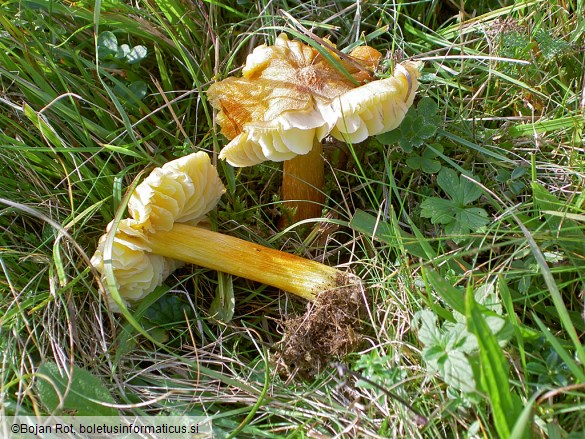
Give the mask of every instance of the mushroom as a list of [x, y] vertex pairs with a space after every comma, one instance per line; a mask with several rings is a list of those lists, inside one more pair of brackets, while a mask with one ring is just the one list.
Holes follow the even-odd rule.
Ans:
[[[115, 287], [124, 301], [135, 301], [141, 299], [160, 285], [171, 272], [183, 263], [189, 263], [242, 277], [278, 288], [312, 301], [319, 292], [359, 282], [357, 277], [320, 263], [255, 244], [238, 238], [211, 231], [198, 225], [209, 211], [215, 207], [225, 189], [207, 154], [198, 152], [167, 163], [162, 167], [154, 169], [150, 175], [136, 187], [128, 202], [130, 217], [122, 220], [114, 228], [114, 222], [110, 223], [106, 233], [100, 239], [91, 263], [100, 272], [107, 299], [113, 310], [118, 311], [118, 305], [110, 293], [107, 280], [106, 269], [109, 263], [115, 278]], [[113, 233], [111, 244], [108, 249], [108, 236]]]
[[282, 199], [296, 209], [293, 220], [297, 221], [320, 216], [323, 202], [324, 164], [321, 141], [330, 133], [339, 140], [362, 141], [369, 135], [375, 135], [395, 128], [402, 120], [413, 100], [418, 84], [418, 63], [408, 61], [398, 66], [393, 77], [365, 83], [374, 79], [373, 72], [382, 55], [371, 47], [359, 46], [341, 59], [330, 50], [335, 48], [324, 40], [330, 57], [336, 58], [341, 68], [335, 66], [315, 48], [294, 40], [289, 40], [286, 34], [280, 34], [272, 46], [262, 45], [255, 48], [247, 58], [241, 77], [229, 77], [210, 86], [208, 96], [211, 103], [219, 112], [217, 118], [221, 131], [230, 141], [219, 156], [235, 167], [251, 166], [267, 160], [283, 161]]

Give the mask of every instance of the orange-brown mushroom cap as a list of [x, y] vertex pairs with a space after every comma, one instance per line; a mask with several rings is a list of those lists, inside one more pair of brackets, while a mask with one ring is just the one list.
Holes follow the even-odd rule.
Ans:
[[247, 58], [242, 77], [230, 77], [211, 86], [208, 91], [208, 97], [213, 106], [219, 110], [217, 119], [223, 133], [230, 141], [219, 156], [234, 166], [251, 166], [267, 160], [284, 161], [307, 153], [329, 133], [340, 140], [359, 142], [370, 136], [389, 131], [399, 125], [413, 101], [418, 85], [420, 63], [408, 61], [397, 66], [392, 77], [375, 81], [373, 73], [381, 57], [380, 52], [368, 46], [357, 47], [340, 63], [352, 77], [353, 81], [321, 55], [315, 48], [281, 34], [272, 46], [260, 45]]
[[297, 155], [307, 154], [313, 146], [315, 140], [320, 141], [328, 134], [334, 124], [335, 115], [330, 105], [335, 98], [356, 87], [355, 82], [363, 82], [373, 79], [373, 70], [382, 54], [371, 48], [359, 48], [350, 54], [363, 69], [358, 69], [352, 64], [339, 60], [345, 69], [354, 77], [353, 81], [337, 69], [314, 48], [298, 41], [292, 41], [284, 34], [280, 34], [272, 46], [260, 45], [248, 56], [241, 78], [231, 77], [212, 85], [208, 91], [208, 97], [213, 106], [219, 110], [218, 119], [222, 132], [231, 142], [221, 151], [220, 156], [235, 166], [250, 166], [266, 160], [279, 161], [289, 160]]

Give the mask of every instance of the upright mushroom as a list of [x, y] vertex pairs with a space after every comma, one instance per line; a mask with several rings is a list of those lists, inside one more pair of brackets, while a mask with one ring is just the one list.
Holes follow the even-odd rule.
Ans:
[[296, 210], [294, 221], [320, 216], [324, 196], [322, 192], [324, 168], [321, 142], [328, 133], [341, 140], [355, 142], [364, 140], [368, 135], [376, 135], [395, 128], [402, 120], [413, 100], [418, 84], [418, 62], [406, 62], [398, 66], [392, 77], [371, 82], [374, 78], [373, 72], [382, 55], [371, 47], [358, 47], [349, 54], [350, 62], [337, 58], [345, 72], [339, 70], [314, 48], [280, 34], [272, 46], [260, 45], [247, 58], [241, 77], [231, 77], [211, 85], [208, 91], [210, 102], [218, 111], [218, 121], [222, 132], [231, 142], [220, 152], [220, 158], [237, 167], [254, 165], [267, 160], [284, 161], [283, 169], [282, 198]]
[[[107, 285], [106, 267], [109, 263], [114, 275], [117, 289], [124, 301], [134, 301], [142, 298], [159, 286], [172, 271], [184, 262], [190, 263], [267, 284], [310, 300], [314, 299], [319, 292], [358, 282], [357, 277], [317, 262], [258, 245], [241, 239], [208, 230], [197, 225], [217, 203], [224, 190], [216, 170], [211, 164], [207, 154], [198, 152], [167, 163], [160, 168], [156, 168], [134, 191], [128, 203], [130, 218], [120, 220], [115, 231], [111, 222], [106, 233], [101, 237], [91, 262], [101, 275], [102, 285], [106, 286], [106, 296], [113, 310], [119, 309], [109, 293]], [[108, 235], [114, 233], [111, 246], [107, 247]]]

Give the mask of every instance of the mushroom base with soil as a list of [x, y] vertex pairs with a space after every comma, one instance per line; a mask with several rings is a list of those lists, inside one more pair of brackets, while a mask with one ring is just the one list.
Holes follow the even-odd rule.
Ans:
[[331, 291], [320, 293], [314, 301], [307, 306], [307, 311], [302, 315], [288, 319], [283, 322], [283, 339], [278, 343], [275, 358], [277, 370], [283, 376], [293, 376], [298, 375], [304, 378], [309, 378], [318, 374], [324, 369], [329, 367], [331, 361], [343, 357], [359, 348], [364, 340], [364, 322], [367, 316], [367, 295], [363, 293], [363, 285], [355, 284]]

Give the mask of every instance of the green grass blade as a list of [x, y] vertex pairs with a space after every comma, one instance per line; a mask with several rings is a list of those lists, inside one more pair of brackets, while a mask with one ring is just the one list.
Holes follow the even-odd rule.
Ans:
[[533, 419], [533, 407], [534, 403], [539, 395], [539, 393], [535, 392], [532, 397], [528, 400], [519, 416], [514, 425], [510, 434], [510, 439], [523, 439], [531, 437], [530, 431]]
[[571, 354], [565, 349], [560, 341], [551, 332], [537, 315], [533, 312], [532, 316], [537, 324], [541, 332], [568, 368], [579, 383], [585, 383], [585, 371], [584, 367], [577, 364]]
[[509, 385], [508, 370], [508, 365], [496, 338], [487, 324], [475, 301], [472, 288], [468, 288], [465, 297], [466, 315], [468, 330], [476, 336], [479, 345], [481, 368], [481, 373], [485, 383], [489, 397], [495, 425], [500, 437], [505, 438], [510, 437], [511, 430], [516, 417], [517, 412]]
[[[401, 229], [392, 227], [389, 223], [380, 221], [375, 217], [363, 211], [357, 210], [348, 225], [359, 232], [380, 240], [395, 248], [403, 248], [409, 253], [420, 258], [427, 259], [429, 254], [433, 255], [432, 250], [426, 241], [420, 243], [413, 236]], [[422, 247], [426, 244], [427, 248]]]

